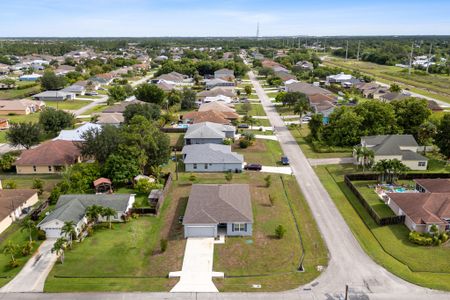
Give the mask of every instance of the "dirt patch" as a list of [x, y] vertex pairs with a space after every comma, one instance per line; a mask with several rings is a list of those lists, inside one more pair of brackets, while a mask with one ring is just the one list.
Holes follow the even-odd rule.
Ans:
[[241, 149], [239, 146], [239, 142], [238, 141], [232, 145], [232, 150], [238, 150], [242, 153], [253, 152], [265, 152], [267, 151], [267, 147], [264, 141], [256, 139], [253, 143], [254, 144], [245, 149]]

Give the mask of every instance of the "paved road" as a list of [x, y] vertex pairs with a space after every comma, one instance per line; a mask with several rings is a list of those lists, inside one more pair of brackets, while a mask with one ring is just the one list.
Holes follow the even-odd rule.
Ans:
[[4, 293], [43, 292], [45, 281], [48, 275], [57, 259], [56, 253], [50, 253], [55, 240], [50, 239], [43, 242], [34, 256], [30, 259], [28, 261], [16, 277], [6, 285], [0, 289], [0, 292]]

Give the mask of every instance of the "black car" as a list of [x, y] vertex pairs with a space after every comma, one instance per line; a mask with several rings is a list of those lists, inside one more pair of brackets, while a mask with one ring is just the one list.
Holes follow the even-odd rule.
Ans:
[[262, 165], [260, 164], [253, 163], [251, 164], [246, 164], [244, 167], [245, 170], [248, 170], [261, 171], [262, 167]]
[[282, 165], [289, 165], [289, 160], [287, 156], [283, 156], [282, 155], [281, 160]]
[[240, 124], [239, 123], [238, 128], [242, 128], [246, 129], [250, 127], [249, 126], [248, 124]]

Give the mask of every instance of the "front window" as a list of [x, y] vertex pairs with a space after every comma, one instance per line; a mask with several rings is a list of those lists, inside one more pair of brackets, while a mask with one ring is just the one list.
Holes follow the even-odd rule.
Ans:
[[205, 164], [204, 167], [204, 169], [208, 169], [208, 164]]
[[48, 166], [48, 171], [51, 172], [52, 170], [52, 166]]
[[35, 173], [37, 169], [36, 166], [33, 166], [33, 170]]
[[195, 162], [193, 165], [193, 169], [197, 169], [197, 164]]
[[421, 167], [422, 167], [426, 166], [426, 162], [418, 162], [418, 166]]
[[232, 224], [232, 231], [235, 232], [245, 232], [246, 230], [246, 226], [247, 228], [246, 224], [242, 223], [234, 223], [236, 224]]

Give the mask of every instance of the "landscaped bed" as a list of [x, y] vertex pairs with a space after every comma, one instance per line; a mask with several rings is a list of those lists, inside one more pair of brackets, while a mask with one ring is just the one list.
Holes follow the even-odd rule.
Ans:
[[339, 165], [316, 167], [316, 172], [355, 236], [365, 251], [378, 263], [394, 274], [410, 282], [427, 287], [445, 290], [450, 290], [450, 243], [436, 247], [427, 247], [416, 245], [409, 241], [408, 237], [409, 229], [403, 224], [384, 226], [378, 226], [352, 192], [344, 183], [344, 174], [355, 173], [353, 166]]

